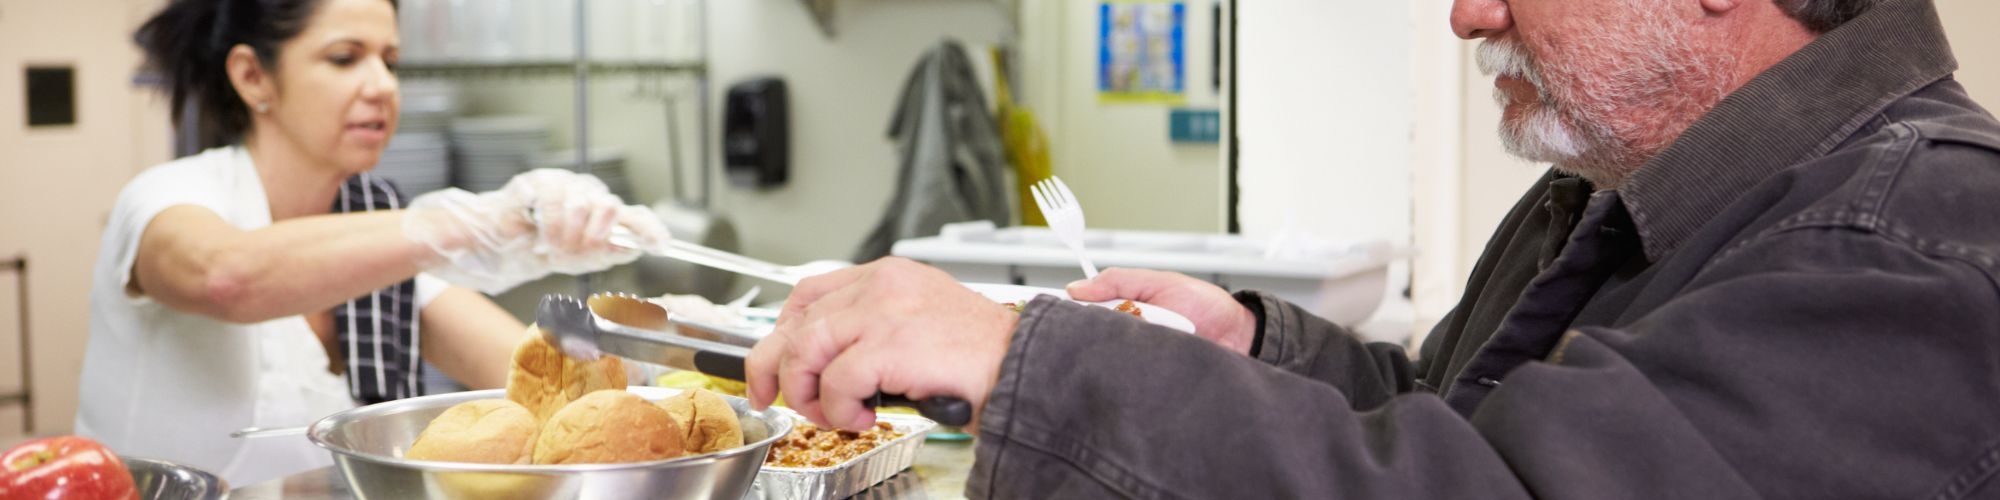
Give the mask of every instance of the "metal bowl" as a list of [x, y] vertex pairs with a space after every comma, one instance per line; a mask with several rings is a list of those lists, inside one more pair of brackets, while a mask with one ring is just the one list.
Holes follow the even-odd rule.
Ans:
[[150, 459], [120, 456], [133, 479], [139, 493], [139, 498], [146, 500], [216, 500], [222, 498], [228, 490], [226, 482], [211, 473], [174, 463]]
[[[722, 396], [738, 413], [747, 445], [722, 452], [657, 461], [620, 464], [556, 465], [496, 465], [409, 460], [402, 456], [432, 419], [454, 405], [467, 401], [505, 398], [502, 389], [427, 396], [382, 403], [337, 413], [312, 424], [307, 435], [315, 444], [329, 450], [355, 495], [361, 499], [443, 498], [454, 499], [676, 499], [743, 498], [751, 489], [771, 444], [789, 431], [796, 417], [787, 410], [752, 411], [744, 398]], [[631, 386], [628, 390], [649, 400], [660, 400], [680, 392], [674, 389]]]

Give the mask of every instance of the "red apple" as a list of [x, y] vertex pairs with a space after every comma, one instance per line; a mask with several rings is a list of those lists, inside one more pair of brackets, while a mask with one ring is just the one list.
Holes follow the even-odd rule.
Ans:
[[121, 459], [101, 444], [87, 438], [66, 436], [38, 439], [24, 443], [0, 455], [0, 500], [125, 500], [138, 498], [137, 487]]

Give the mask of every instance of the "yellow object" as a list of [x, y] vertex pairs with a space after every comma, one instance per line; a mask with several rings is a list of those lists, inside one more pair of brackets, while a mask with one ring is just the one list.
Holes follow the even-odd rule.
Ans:
[[[744, 398], [746, 386], [743, 382], [719, 378], [692, 371], [674, 371], [655, 378], [655, 386], [686, 390], [693, 389], [704, 389], [715, 392]], [[899, 407], [881, 407], [876, 409], [878, 413], [913, 415], [920, 415], [917, 411], [911, 408]], [[780, 397], [774, 401], [773, 406], [785, 406], [784, 400]]]
[[1053, 175], [1048, 140], [1031, 111], [1014, 102], [1008, 77], [1009, 71], [1003, 51], [996, 46], [991, 52], [995, 67], [995, 81], [998, 129], [1008, 157], [1016, 172], [1017, 205], [1021, 212], [1021, 226], [1046, 225], [1046, 221], [1033, 199], [1031, 186]]
[[[746, 397], [748, 387], [743, 382], [709, 376], [695, 371], [674, 371], [660, 376], [655, 379], [655, 386], [685, 390], [692, 389], [705, 389], [716, 393], [739, 397]], [[773, 404], [777, 406], [783, 406], [783, 401], [781, 397]]]

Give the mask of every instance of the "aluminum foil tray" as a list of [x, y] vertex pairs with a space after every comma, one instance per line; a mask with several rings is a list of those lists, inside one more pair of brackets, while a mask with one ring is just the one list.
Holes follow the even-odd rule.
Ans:
[[[833, 500], [852, 496], [912, 466], [927, 434], [937, 426], [936, 422], [916, 415], [878, 414], [878, 420], [889, 423], [900, 436], [849, 461], [827, 468], [784, 468], [765, 466], [759, 473], [749, 498], [768, 500]], [[812, 425], [801, 419], [796, 425]]]

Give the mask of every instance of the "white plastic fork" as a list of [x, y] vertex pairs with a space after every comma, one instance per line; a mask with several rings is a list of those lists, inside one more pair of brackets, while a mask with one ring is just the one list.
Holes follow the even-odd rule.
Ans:
[[1085, 227], [1085, 217], [1080, 205], [1070, 189], [1057, 177], [1052, 176], [1032, 186], [1031, 192], [1041, 212], [1053, 231], [1062, 242], [1076, 254], [1087, 279], [1093, 278], [1098, 274], [1098, 270], [1087, 254], [1084, 247]]

